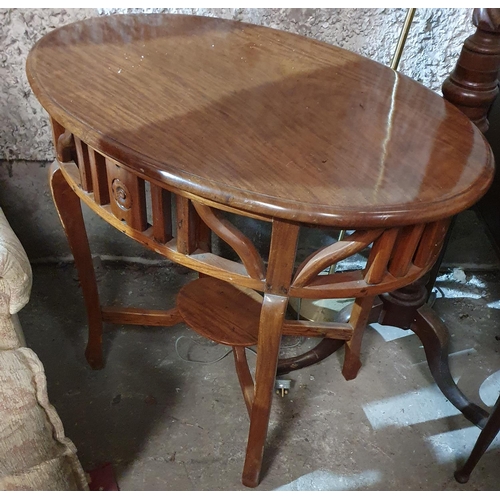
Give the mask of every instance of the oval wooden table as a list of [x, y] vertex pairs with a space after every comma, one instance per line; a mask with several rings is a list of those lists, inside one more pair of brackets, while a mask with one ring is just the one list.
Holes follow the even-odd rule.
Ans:
[[[199, 333], [234, 348], [237, 372], [251, 420], [242, 483], [252, 487], [258, 484], [276, 374], [316, 362], [345, 343], [344, 377], [354, 379], [360, 367], [361, 338], [367, 323], [373, 321], [413, 329], [422, 340], [432, 374], [449, 400], [477, 425], [483, 426], [488, 414], [467, 400], [454, 383], [447, 364], [447, 331], [425, 301], [425, 275], [437, 258], [451, 216], [471, 206], [488, 189], [493, 173], [492, 154], [481, 133], [461, 112], [425, 87], [387, 67], [350, 52], [300, 36], [238, 22], [202, 17], [157, 14], [102, 17], [65, 26], [46, 35], [33, 48], [27, 60], [27, 73], [34, 93], [51, 117], [57, 158], [51, 169], [51, 190], [78, 267], [89, 319], [87, 358], [93, 368], [102, 367], [101, 336], [103, 322], [166, 325], [183, 321]], [[79, 200], [121, 231], [166, 258], [200, 272], [200, 277], [180, 290], [175, 310], [162, 311], [101, 307]], [[288, 298], [356, 298], [343, 323], [323, 323], [286, 319]], [[295, 263], [298, 232], [305, 226], [346, 229], [348, 236]], [[269, 255], [260, 255], [251, 240], [226, 220], [227, 212], [258, 220], [273, 227]], [[278, 360], [281, 335], [320, 337], [322, 347], [291, 360]], [[365, 269], [324, 275], [322, 270], [363, 250], [370, 252]], [[232, 246], [240, 261], [232, 261], [211, 252], [211, 232]], [[246, 361], [244, 347], [257, 344], [255, 385]]]

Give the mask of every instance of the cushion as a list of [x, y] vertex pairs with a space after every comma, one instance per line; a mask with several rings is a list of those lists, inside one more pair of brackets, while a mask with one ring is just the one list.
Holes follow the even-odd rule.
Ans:
[[30, 264], [25, 251], [9, 224], [2, 210], [0, 208], [0, 277], [8, 286], [10, 293], [8, 299], [7, 310], [0, 306], [0, 312], [14, 314], [21, 310], [28, 303], [30, 295], [32, 283], [32, 273]]
[[15, 315], [29, 300], [32, 282], [32, 272], [28, 258], [21, 244], [10, 226], [1, 209], [0, 210], [0, 349], [14, 349], [24, 345], [24, 340], [20, 334], [21, 330]]
[[77, 457], [75, 445], [65, 436], [62, 423], [54, 407], [49, 403], [43, 366], [37, 356], [31, 349], [23, 347], [15, 350], [0, 351], [0, 490], [89, 490], [86, 476]]

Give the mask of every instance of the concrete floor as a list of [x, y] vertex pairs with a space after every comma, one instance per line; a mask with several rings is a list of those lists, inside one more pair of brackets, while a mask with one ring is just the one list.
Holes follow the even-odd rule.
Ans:
[[[205, 361], [218, 359], [227, 349], [200, 338], [183, 325], [167, 328], [106, 325], [104, 346], [107, 366], [101, 371], [92, 371], [85, 362], [86, 318], [79, 286], [72, 265], [33, 265], [34, 283], [31, 301], [19, 314], [28, 343], [45, 363], [50, 400], [59, 412], [67, 434], [77, 446], [81, 462], [87, 471], [107, 461], [113, 464], [121, 490], [245, 490], [240, 482], [248, 428], [248, 419], [230, 355], [212, 365], [183, 361], [176, 352], [177, 339], [179, 355]], [[454, 470], [468, 454], [479, 433], [438, 391], [429, 373], [423, 350], [416, 336], [402, 330], [370, 326], [365, 335], [362, 353], [363, 367], [355, 380], [346, 383], [341, 374], [342, 350], [317, 365], [288, 375], [293, 385], [288, 397], [275, 396], [260, 490], [500, 490], [500, 437], [494, 443], [476, 468], [468, 484], [462, 486], [453, 479]], [[457, 271], [441, 276], [435, 309], [451, 331], [451, 368], [460, 388], [477, 403], [487, 409], [493, 405], [500, 388], [500, 271], [465, 271], [465, 276]], [[102, 303], [153, 308], [172, 308], [179, 287], [196, 276], [174, 265], [160, 267], [110, 263], [100, 265], [98, 272]], [[298, 347], [288, 338], [283, 346], [283, 355], [293, 355], [316, 343], [310, 339]], [[196, 338], [202, 345], [191, 343]]]

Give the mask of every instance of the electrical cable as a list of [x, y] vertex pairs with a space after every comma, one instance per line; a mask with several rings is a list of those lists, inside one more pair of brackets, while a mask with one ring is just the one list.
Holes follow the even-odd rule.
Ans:
[[[179, 342], [183, 339], [187, 339], [193, 344], [199, 345], [205, 347], [214, 347], [215, 345], [219, 345], [215, 341], [213, 345], [209, 346], [208, 345], [189, 338], [185, 334], [176, 339], [175, 346], [175, 350], [178, 357], [182, 360], [186, 362], [200, 364], [205, 365], [209, 365], [214, 364], [220, 361], [226, 357], [232, 352], [232, 348], [230, 348], [222, 355], [218, 358], [214, 360], [210, 361], [206, 361], [191, 359], [189, 359], [181, 355], [178, 348]], [[296, 347], [301, 344], [300, 340], [294, 344], [290, 346], [282, 346], [281, 349], [290, 349]], [[255, 355], [258, 353], [253, 349], [249, 347], [244, 348]]]
[[[178, 346], [180, 340], [188, 338], [186, 336], [182, 336], [177, 338], [175, 344], [175, 350], [178, 357], [182, 360], [186, 362], [199, 364], [208, 365], [216, 363], [220, 361], [229, 355], [232, 351], [232, 349], [227, 350], [223, 355], [216, 359], [212, 361], [206, 361], [196, 360], [185, 358], [179, 353]], [[207, 346], [193, 339], [188, 339], [193, 343], [202, 346]]]

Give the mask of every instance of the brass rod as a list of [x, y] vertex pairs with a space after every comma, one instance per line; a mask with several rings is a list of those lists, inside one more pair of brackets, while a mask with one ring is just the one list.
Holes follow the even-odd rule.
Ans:
[[407, 12], [405, 20], [395, 52], [390, 65], [391, 69], [397, 70], [402, 54], [411, 25], [416, 9], [411, 7]]

